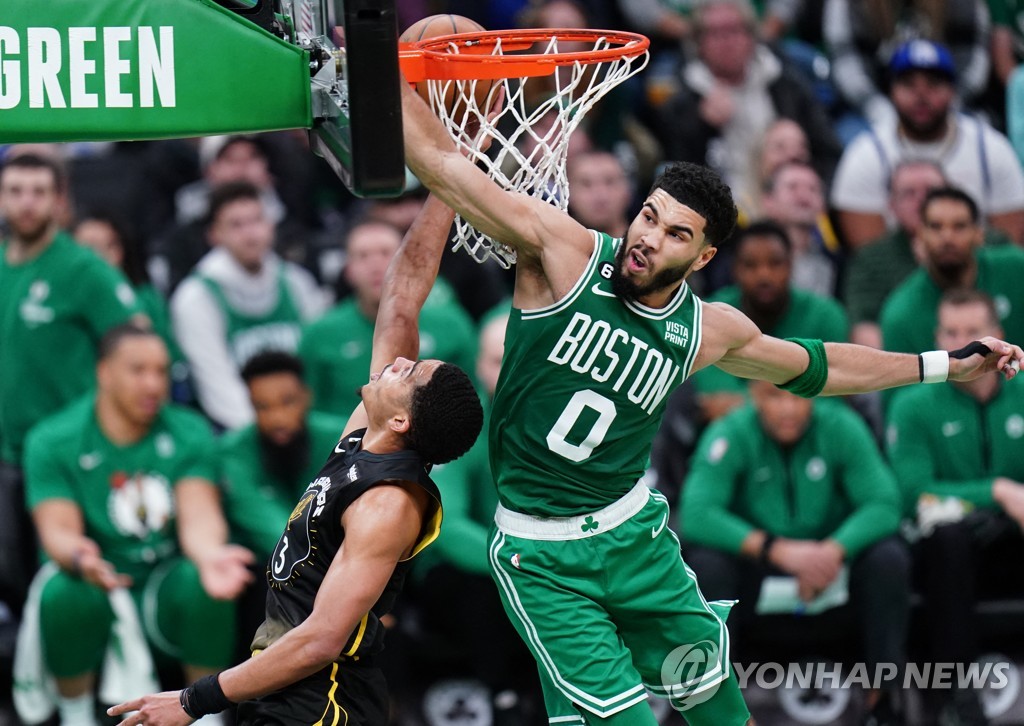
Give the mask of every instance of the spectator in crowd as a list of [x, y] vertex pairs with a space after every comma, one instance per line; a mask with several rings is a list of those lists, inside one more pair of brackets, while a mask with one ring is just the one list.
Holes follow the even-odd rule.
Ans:
[[784, 163], [769, 175], [765, 184], [761, 204], [764, 216], [784, 227], [792, 245], [792, 286], [825, 297], [832, 297], [836, 291], [837, 262], [840, 246], [826, 212], [824, 186], [822, 180], [812, 166], [804, 162], [793, 161]]
[[578, 154], [568, 162], [566, 170], [569, 184], [569, 213], [585, 226], [618, 238], [623, 237], [629, 224], [628, 212], [632, 199], [632, 186], [630, 178], [619, 159], [613, 153], [602, 151], [587, 151]]
[[[303, 329], [298, 353], [304, 364], [315, 410], [332, 412], [352, 410], [359, 401], [358, 389], [365, 381], [365, 373], [369, 368], [374, 325], [381, 302], [381, 295], [388, 266], [401, 245], [402, 233], [389, 224], [368, 220], [352, 228], [346, 239], [347, 260], [343, 275], [354, 293]], [[420, 315], [420, 355], [454, 363], [465, 370], [472, 370], [475, 342], [472, 322], [456, 300], [451, 288], [442, 281], [437, 281]]]
[[78, 215], [70, 233], [76, 242], [90, 248], [114, 268], [119, 269], [125, 274], [136, 296], [140, 310], [150, 320], [153, 330], [159, 334], [167, 346], [172, 358], [171, 374], [172, 384], [171, 394], [174, 401], [187, 402], [192, 399], [188, 387], [188, 369], [171, 330], [170, 318], [166, 299], [151, 283], [142, 255], [137, 238], [129, 232], [126, 221], [116, 214], [102, 211]]
[[886, 67], [898, 43], [913, 39], [923, 39], [942, 43], [951, 48], [951, 62], [959, 80], [956, 90], [967, 105], [972, 105], [984, 91], [988, 82], [990, 62], [988, 51], [990, 21], [986, 0], [961, 0], [957, 2], [923, 2], [919, 0], [825, 0], [823, 27], [824, 40], [832, 60], [832, 80], [842, 97], [871, 124], [891, 124], [895, 115], [893, 105], [884, 93]]
[[92, 387], [97, 344], [106, 330], [129, 319], [137, 310], [136, 298], [124, 277], [90, 251], [80, 247], [60, 228], [58, 219], [63, 210], [66, 181], [63, 168], [52, 157], [23, 153], [8, 159], [0, 172], [0, 214], [6, 221], [7, 235], [0, 249], [0, 460], [0, 597], [17, 609], [29, 579], [32, 547], [24, 507], [21, 472], [23, 440], [30, 427]]
[[845, 242], [856, 249], [880, 237], [895, 223], [887, 214], [886, 188], [892, 171], [901, 160], [930, 160], [939, 163], [948, 179], [952, 179], [982, 205], [982, 212], [989, 225], [1000, 230], [1017, 243], [1024, 243], [1024, 174], [1007, 138], [979, 119], [955, 111], [955, 66], [946, 47], [924, 40], [915, 40], [900, 46], [890, 62], [891, 87], [890, 97], [896, 112], [895, 120], [872, 125], [870, 130], [859, 135], [845, 150], [832, 185], [831, 204], [837, 210], [839, 230]]
[[982, 247], [983, 235], [978, 207], [969, 195], [956, 188], [944, 187], [927, 192], [921, 208], [921, 224], [918, 234], [921, 268], [915, 271], [888, 296], [882, 310], [880, 319], [884, 349], [896, 352], [927, 349], [933, 343], [939, 299], [944, 291], [959, 287], [983, 290], [994, 298], [1001, 326], [1012, 339], [1024, 339], [1024, 293], [1019, 282], [1024, 276], [1024, 252], [1016, 246]]
[[198, 149], [202, 178], [177, 190], [175, 197], [175, 225], [163, 232], [155, 243], [154, 255], [150, 262], [150, 270], [160, 289], [173, 292], [209, 250], [210, 242], [206, 229], [213, 191], [224, 184], [240, 182], [251, 184], [256, 189], [268, 220], [275, 231], [275, 250], [284, 258], [315, 270], [316, 262], [308, 258], [315, 252], [312, 236], [304, 225], [292, 215], [276, 189], [270, 162], [272, 147], [267, 135], [206, 136], [199, 141]]
[[[487, 451], [487, 436], [483, 434], [465, 456], [431, 472], [441, 492], [445, 508], [445, 522], [435, 548], [426, 554], [422, 578], [416, 592], [416, 600], [422, 611], [426, 628], [441, 635], [465, 654], [470, 673], [484, 682], [491, 692], [494, 724], [523, 723], [524, 695], [539, 697], [539, 687], [530, 655], [503, 614], [502, 606], [492, 579], [488, 563], [489, 531], [498, 501], [491, 474]], [[486, 425], [501, 366], [509, 306], [503, 305], [487, 317], [481, 325], [475, 371], [484, 407]]]
[[720, 173], [736, 194], [743, 191], [743, 180], [751, 174], [751, 160], [755, 159], [766, 129], [780, 117], [796, 121], [807, 135], [813, 160], [817, 163], [824, 178], [829, 178], [841, 151], [827, 116], [803, 82], [763, 45], [758, 43], [755, 34], [756, 16], [747, 0], [711, 0], [696, 7], [693, 15], [696, 56], [683, 67], [681, 91], [659, 109], [656, 122], [659, 136], [668, 158], [706, 164]]
[[[896, 534], [899, 518], [899, 496], [896, 483], [863, 420], [841, 402], [800, 398], [763, 381], [750, 382], [751, 406], [736, 410], [705, 431], [683, 490], [680, 519], [687, 560], [697, 576], [706, 599], [738, 599], [728, 621], [733, 634], [752, 624], [765, 577], [787, 575], [795, 579], [797, 601], [788, 603], [788, 611], [816, 610], [814, 601], [827, 592], [833, 596], [846, 589], [861, 630], [862, 654], [871, 673], [880, 662], [904, 665], [909, 604], [910, 554]], [[876, 723], [895, 724], [892, 700], [873, 690], [868, 697]]]
[[[1005, 568], [1006, 563], [1019, 563], [1024, 544], [1021, 533], [1024, 518], [1024, 387], [1017, 381], [1006, 382], [993, 373], [968, 383], [949, 383], [914, 388], [898, 395], [891, 406], [888, 439], [889, 457], [903, 492], [905, 514], [917, 523], [921, 536], [914, 553], [920, 572], [930, 659], [936, 662], [969, 663], [979, 655], [974, 609], [980, 592], [1006, 594], [1005, 582], [1020, 583], [1018, 567]], [[939, 305], [935, 337], [938, 348], [953, 352], [986, 335], [1002, 333], [993, 299], [978, 290], [948, 290]], [[954, 691], [946, 706], [945, 723], [985, 724], [974, 690]], [[1012, 593], [1019, 596], [1019, 585]]]
[[[835, 342], [845, 342], [848, 335], [848, 325], [844, 311], [835, 300], [795, 288], [792, 283], [793, 259], [792, 244], [785, 230], [773, 221], [756, 222], [736, 233], [732, 245], [735, 251], [733, 275], [737, 285], [725, 288], [708, 298], [708, 302], [723, 302], [738, 309], [750, 318], [764, 333], [778, 337], [814, 338]], [[705, 420], [717, 419], [745, 401], [746, 386], [741, 380], [715, 367], [708, 367], [692, 377]]]
[[273, 251], [274, 227], [265, 214], [258, 189], [249, 183], [237, 182], [218, 187], [212, 194], [206, 232], [213, 249], [202, 258], [192, 275], [176, 290], [170, 302], [173, 331], [188, 361], [198, 402], [212, 421], [226, 428], [238, 428], [252, 421], [253, 413], [239, 370], [249, 358], [265, 349], [296, 351], [302, 324], [315, 318], [324, 308], [324, 297], [309, 272], [292, 263], [281, 260]]
[[115, 213], [100, 211], [78, 215], [70, 231], [71, 237], [79, 244], [91, 249], [111, 266], [123, 272], [135, 293], [140, 309], [150, 321], [154, 330], [167, 342], [171, 341], [169, 315], [165, 299], [150, 283], [137, 241], [129, 232], [125, 221]]
[[763, 216], [761, 204], [764, 187], [774, 172], [785, 163], [792, 162], [811, 163], [811, 155], [808, 138], [801, 127], [796, 122], [786, 118], [780, 118], [772, 123], [764, 132], [758, 151], [756, 162], [752, 164], [746, 179], [733, 190], [740, 216], [739, 222], [741, 225]]
[[[881, 330], [878, 323], [883, 304], [890, 293], [919, 266], [913, 245], [921, 226], [921, 205], [930, 190], [947, 185], [941, 166], [934, 161], [908, 160], [899, 162], [895, 167], [890, 178], [888, 209], [897, 226], [878, 239], [858, 250], [847, 263], [843, 288], [845, 304], [852, 324], [851, 342], [878, 348], [882, 347]], [[985, 228], [983, 233], [985, 246], [1005, 244], [1010, 241], [998, 230]]]
[[[297, 502], [336, 444], [345, 424], [343, 417], [311, 411], [311, 394], [305, 383], [302, 361], [292, 354], [268, 350], [252, 357], [241, 370], [255, 414], [255, 423], [225, 435], [211, 451], [210, 475], [219, 486], [232, 540], [253, 551], [261, 575]], [[241, 642], [248, 652], [249, 638], [263, 620], [266, 595], [266, 579], [258, 575], [243, 597], [239, 613], [239, 632], [245, 639]]]
[[882, 336], [878, 322], [883, 304], [888, 296], [918, 265], [914, 250], [914, 242], [921, 225], [921, 207], [928, 191], [946, 186], [946, 179], [938, 162], [922, 160], [906, 160], [898, 163], [892, 171], [889, 181], [888, 209], [897, 226], [880, 238], [855, 251], [847, 265], [844, 283], [844, 298], [852, 325], [851, 342], [882, 349]]
[[[233, 641], [234, 599], [251, 577], [247, 568], [253, 557], [248, 550], [227, 544], [227, 530], [213, 484], [203, 477], [206, 448], [212, 444], [212, 429], [197, 413], [167, 403], [169, 357], [163, 341], [152, 331], [130, 324], [111, 328], [101, 342], [96, 370], [97, 390], [34, 426], [25, 446], [26, 495], [44, 551], [55, 566], [41, 570], [32, 589], [38, 596], [25, 607], [37, 609], [40, 643], [46, 668], [56, 679], [61, 723], [68, 725], [96, 724], [93, 686], [108, 647], [128, 649], [127, 632], [139, 626], [156, 662], [181, 662], [189, 679], [229, 666]], [[125, 615], [113, 597], [125, 587], [139, 611]], [[145, 673], [145, 664], [131, 661], [127, 666]], [[114, 627], [121, 633], [111, 641]]]
[[256, 415], [254, 423], [225, 435], [214, 451], [215, 480], [221, 488], [226, 514], [234, 539], [254, 552], [259, 562], [265, 562], [276, 545], [295, 503], [315, 476], [338, 440], [345, 422], [344, 417], [311, 411], [311, 394], [305, 383], [302, 361], [295, 355], [277, 351], [266, 351], [253, 356], [240, 371]]
[[1006, 88], [1010, 83], [1011, 76], [1024, 56], [1024, 7], [1019, 0], [988, 0], [992, 26], [991, 30], [990, 51], [993, 73], [1001, 88]]

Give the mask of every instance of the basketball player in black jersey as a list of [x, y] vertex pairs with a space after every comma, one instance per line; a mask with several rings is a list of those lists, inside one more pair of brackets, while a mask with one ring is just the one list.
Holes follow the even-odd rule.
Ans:
[[436, 360], [414, 361], [418, 351], [418, 315], [435, 279], [453, 213], [438, 201], [430, 197], [388, 270], [374, 335], [370, 381], [361, 389], [362, 403], [355, 409], [336, 448], [295, 507], [268, 565], [267, 617], [253, 640], [254, 657], [237, 666], [196, 682], [182, 691], [151, 695], [111, 708], [110, 716], [134, 712], [122, 723], [180, 726], [238, 703], [239, 724], [319, 724], [341, 726], [382, 726], [387, 723], [388, 698], [382, 675], [372, 662], [384, 636], [381, 621], [398, 592], [409, 560], [436, 538], [442, 517], [439, 492], [427, 473], [428, 467], [460, 457], [474, 443], [482, 424], [482, 407], [468, 376], [456, 367]]

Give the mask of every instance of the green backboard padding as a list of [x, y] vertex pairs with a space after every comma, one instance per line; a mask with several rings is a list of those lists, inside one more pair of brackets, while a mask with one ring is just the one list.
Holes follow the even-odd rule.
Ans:
[[309, 54], [208, 0], [4, 0], [0, 20], [0, 143], [43, 141], [114, 140], [151, 139], [311, 127]]

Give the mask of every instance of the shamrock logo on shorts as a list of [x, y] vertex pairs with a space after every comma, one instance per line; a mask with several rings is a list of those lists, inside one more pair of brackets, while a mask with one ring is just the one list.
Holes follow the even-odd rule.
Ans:
[[599, 522], [595, 521], [592, 516], [587, 516], [583, 525], [581, 525], [581, 529], [583, 532], [587, 532], [595, 530], [599, 527]]

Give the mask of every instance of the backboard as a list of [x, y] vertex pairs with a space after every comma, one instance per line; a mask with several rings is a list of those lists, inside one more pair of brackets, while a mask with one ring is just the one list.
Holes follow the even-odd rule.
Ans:
[[[405, 171], [402, 136], [397, 23], [393, 0], [284, 0], [290, 3], [300, 43], [311, 26], [316, 36], [312, 43], [327, 50], [333, 62], [314, 70], [312, 97], [314, 123], [310, 133], [312, 149], [325, 159], [356, 195], [369, 197], [395, 196], [404, 189]], [[338, 82], [330, 82], [334, 72]]]
[[355, 193], [362, 196], [392, 196], [401, 192], [404, 181], [395, 0], [213, 0], [4, 0], [4, 13], [0, 23], [0, 143], [161, 139], [303, 128], [310, 129], [312, 145]]

